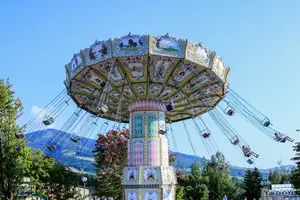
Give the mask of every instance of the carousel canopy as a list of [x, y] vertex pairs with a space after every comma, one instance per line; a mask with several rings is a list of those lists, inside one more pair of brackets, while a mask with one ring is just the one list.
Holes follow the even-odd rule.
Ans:
[[225, 66], [223, 60], [212, 51], [201, 44], [173, 37], [168, 34], [163, 36], [137, 35], [129, 35], [104, 41], [97, 41], [88, 48], [82, 49], [79, 53], [75, 54], [71, 60], [66, 66], [66, 79], [65, 84], [69, 94], [78, 106], [97, 116], [108, 119], [115, 120], [119, 117], [121, 122], [129, 122], [129, 116], [128, 105], [139, 100], [154, 100], [159, 101], [166, 105], [172, 105], [172, 109], [166, 108], [166, 118], [167, 122], [174, 122], [198, 116], [208, 111], [210, 108], [215, 107], [224, 96], [229, 85], [227, 81], [227, 75], [230, 69]]

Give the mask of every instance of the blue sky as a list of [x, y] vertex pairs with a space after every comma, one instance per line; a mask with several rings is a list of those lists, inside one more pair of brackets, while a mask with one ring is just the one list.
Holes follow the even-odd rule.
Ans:
[[[32, 115], [32, 109], [44, 106], [64, 88], [63, 81], [65, 77], [64, 65], [70, 60], [73, 54], [93, 43], [96, 39], [100, 40], [125, 35], [129, 32], [136, 34], [150, 34], [157, 35], [169, 33], [174, 36], [202, 43], [224, 58], [225, 64], [231, 67], [229, 78], [232, 88], [270, 118], [276, 127], [299, 141], [300, 135], [295, 133], [295, 129], [300, 128], [299, 118], [300, 108], [299, 78], [300, 72], [298, 59], [300, 52], [300, 1], [279, 1], [273, 0], [267, 1], [232, 1], [159, 1], [155, 0], [142, 2], [143, 1], [73, 1], [32, 1], [6, 1], [1, 3], [0, 22], [1, 27], [0, 36], [0, 56], [1, 60], [0, 69], [0, 78], [10, 77], [17, 95], [21, 98], [25, 106], [24, 115], [20, 123], [27, 121]], [[261, 156], [256, 162], [256, 166], [264, 168], [276, 165], [278, 160], [282, 158], [283, 164], [291, 164], [290, 158], [294, 155], [292, 151], [292, 144], [278, 144], [270, 140], [257, 130], [237, 116], [230, 121], [243, 137]], [[233, 165], [248, 166], [241, 155], [225, 138], [217, 128], [204, 116], [213, 132], [213, 136], [220, 149]], [[181, 152], [193, 154], [181, 122], [174, 125], [176, 141]], [[194, 143], [201, 155], [208, 156], [195, 130], [191, 130]]]

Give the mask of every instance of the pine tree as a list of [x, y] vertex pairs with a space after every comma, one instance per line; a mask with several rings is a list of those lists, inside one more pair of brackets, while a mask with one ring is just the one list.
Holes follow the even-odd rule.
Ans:
[[295, 157], [291, 159], [296, 162], [297, 166], [297, 168], [293, 170], [291, 178], [291, 182], [293, 185], [296, 190], [297, 188], [297, 191], [300, 195], [300, 142], [297, 142], [295, 146], [294, 145], [293, 149], [296, 153]]
[[24, 141], [16, 137], [23, 131], [15, 122], [22, 113], [22, 104], [19, 99], [15, 99], [14, 94], [12, 90], [12, 86], [7, 79], [7, 81], [0, 80], [0, 199], [9, 200], [18, 194], [20, 188], [20, 184], [25, 176], [29, 173], [32, 161], [32, 157], [31, 150], [26, 146]]
[[261, 195], [261, 190], [262, 186], [261, 183], [263, 179], [261, 174], [257, 168], [253, 168], [255, 169], [252, 171], [248, 169], [245, 174], [243, 183], [244, 185], [245, 192], [244, 195], [248, 200], [259, 199]]

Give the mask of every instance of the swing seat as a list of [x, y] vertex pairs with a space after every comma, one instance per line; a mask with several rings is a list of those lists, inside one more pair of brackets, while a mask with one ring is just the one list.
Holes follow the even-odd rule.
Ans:
[[172, 103], [168, 103], [166, 106], [166, 110], [169, 112], [174, 110], [174, 104]]
[[73, 141], [75, 143], [79, 142], [80, 138], [78, 137], [74, 138], [76, 137], [72, 138], [70, 138], [72, 142]]
[[277, 132], [274, 134], [274, 140], [278, 142], [285, 143], [287, 139], [287, 135], [286, 137], [284, 134]]
[[242, 148], [243, 153], [245, 157], [250, 157], [252, 154], [250, 147], [246, 145], [243, 145]]
[[232, 108], [227, 111], [227, 115], [232, 116], [235, 114], [235, 110], [236, 109]]
[[203, 138], [207, 139], [208, 138], [209, 138], [211, 133], [209, 132], [205, 132], [207, 133], [202, 134]]
[[56, 149], [56, 146], [55, 145], [51, 145], [47, 147], [48, 149], [48, 150], [52, 151]]
[[231, 141], [232, 144], [235, 145], [239, 144], [239, 140], [238, 136], [236, 136], [232, 138]]
[[254, 159], [253, 158], [249, 158], [248, 160], [247, 158], [247, 163], [251, 165], [252, 164], [254, 163]]
[[236, 111], [234, 107], [232, 107], [228, 102], [227, 106], [223, 111], [224, 113], [230, 116], [233, 116], [234, 115]]
[[47, 126], [52, 124], [53, 122], [54, 124], [54, 118], [49, 116], [46, 116], [44, 120], [43, 119], [43, 124]]
[[266, 118], [262, 120], [261, 123], [263, 126], [267, 127], [271, 125], [271, 123], [269, 119], [267, 118]]
[[164, 135], [168, 132], [164, 130], [159, 130], [159, 134]]
[[15, 134], [16, 138], [19, 139], [24, 139], [25, 137], [26, 136], [22, 133], [18, 133], [20, 134]]

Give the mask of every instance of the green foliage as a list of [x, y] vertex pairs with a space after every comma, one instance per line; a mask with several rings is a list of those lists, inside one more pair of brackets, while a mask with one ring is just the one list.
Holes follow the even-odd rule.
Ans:
[[32, 160], [31, 150], [26, 146], [24, 141], [16, 138], [18, 134], [22, 133], [22, 128], [17, 125], [16, 121], [22, 113], [22, 104], [20, 100], [14, 98], [14, 93], [11, 88], [11, 84], [7, 81], [0, 80], [0, 199], [11, 199], [17, 195], [19, 188], [24, 176], [29, 173]]
[[280, 168], [276, 168], [274, 172], [270, 171], [268, 178], [268, 181], [272, 184], [283, 184], [290, 181], [291, 175], [290, 171], [286, 171], [284, 167]]
[[78, 184], [79, 180], [78, 179], [78, 175], [75, 173], [71, 171], [61, 164], [55, 163], [53, 167], [49, 169], [49, 175], [50, 176], [41, 178], [41, 180], [44, 184], [43, 190], [48, 194], [53, 194], [57, 200], [75, 199], [79, 199], [79, 196], [76, 191], [75, 188]]
[[233, 177], [232, 179], [231, 177], [230, 191], [229, 189], [228, 196], [231, 198], [229, 199], [235, 200], [239, 200], [244, 199], [243, 196], [244, 198], [245, 189], [244, 191], [242, 181], [235, 177]]
[[226, 195], [233, 200], [238, 200], [242, 199], [244, 191], [241, 182], [237, 179], [230, 179], [228, 167], [225, 163], [225, 158], [220, 152], [215, 155], [211, 157], [213, 162], [208, 163], [204, 160], [201, 165], [197, 162], [193, 163], [192, 168], [191, 174], [187, 176], [183, 175], [177, 176], [178, 185], [179, 185], [177, 190], [181, 192], [180, 195], [182, 195], [181, 189], [183, 188], [184, 199], [201, 200], [211, 200], [222, 199]]
[[188, 176], [188, 181], [189, 181], [188, 185], [185, 189], [185, 199], [202, 200], [208, 200], [208, 196], [209, 192], [207, 186], [205, 185], [205, 181], [203, 176], [202, 175], [199, 163], [198, 162], [194, 162], [196, 163], [193, 163], [192, 168], [191, 175]]
[[76, 198], [76, 193], [74, 188], [77, 184], [77, 176], [75, 173], [65, 169], [64, 166], [57, 164], [54, 159], [49, 159], [45, 157], [43, 153], [38, 151], [34, 152], [28, 147], [27, 147], [25, 142], [22, 138], [22, 134], [23, 127], [19, 127], [15, 122], [22, 113], [22, 104], [20, 100], [14, 98], [14, 93], [11, 88], [12, 87], [8, 81], [5, 82], [0, 80], [0, 199], [8, 200], [13, 199], [23, 190], [22, 186], [23, 178], [30, 178], [31, 184], [35, 186], [36, 194], [51, 194], [56, 196], [56, 199], [62, 199], [66, 200], [72, 198], [72, 199]]
[[261, 174], [257, 168], [255, 168], [252, 171], [248, 169], [244, 177], [244, 183], [243, 181], [245, 191], [244, 196], [248, 199], [259, 199], [261, 195], [261, 191], [262, 187], [261, 183], [263, 180]]
[[176, 187], [176, 200], [184, 200], [184, 188], [185, 187], [180, 186]]
[[293, 149], [296, 153], [295, 157], [291, 159], [296, 162], [297, 166], [297, 168], [293, 170], [291, 178], [291, 182], [299, 194], [300, 194], [300, 142], [297, 142], [295, 146], [294, 145]]

